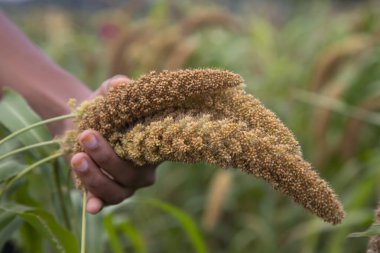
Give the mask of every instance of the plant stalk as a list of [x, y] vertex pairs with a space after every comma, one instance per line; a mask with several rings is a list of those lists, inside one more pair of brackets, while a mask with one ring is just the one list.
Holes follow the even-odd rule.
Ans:
[[81, 238], [81, 253], [85, 253], [86, 251], [86, 215], [87, 197], [87, 191], [85, 190], [84, 189], [83, 194], [82, 215], [82, 221]]
[[6, 184], [4, 188], [0, 193], [0, 196], [15, 182], [22, 177], [35, 168], [42, 164], [55, 159], [63, 155], [65, 153], [61, 152], [58, 152], [56, 153], [38, 161], [39, 162], [34, 163], [31, 165], [27, 167], [19, 173]]
[[68, 230], [71, 230], [71, 223], [70, 221], [68, 212], [67, 207], [65, 204], [65, 200], [61, 182], [60, 178], [58, 165], [58, 161], [57, 160], [54, 164], [53, 169], [53, 173], [54, 181], [58, 197], [58, 199], [59, 207], [62, 213], [63, 219], [65, 225]]
[[55, 144], [59, 144], [61, 142], [57, 140], [50, 140], [52, 141], [47, 141], [34, 144], [30, 145], [17, 149], [11, 151], [1, 156], [0, 157], [0, 161], [8, 157], [22, 152], [27, 150], [39, 147], [44, 146]]
[[380, 114], [378, 113], [362, 109], [359, 107], [349, 105], [337, 99], [332, 98], [327, 96], [321, 95], [311, 92], [301, 91], [297, 91], [295, 98], [303, 102], [320, 107], [322, 107], [342, 114], [359, 120], [379, 126], [380, 124]]
[[41, 121], [38, 122], [30, 125], [24, 128], [18, 130], [7, 136], [1, 140], [0, 141], [0, 145], [1, 145], [6, 142], [22, 133], [39, 126], [67, 119], [76, 117], [75, 116], [75, 114], [66, 114], [68, 115], [64, 115], [56, 117]]

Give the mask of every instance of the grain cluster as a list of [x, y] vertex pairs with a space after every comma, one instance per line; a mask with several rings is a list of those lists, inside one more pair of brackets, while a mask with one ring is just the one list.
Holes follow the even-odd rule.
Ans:
[[108, 141], [121, 158], [131, 160], [139, 165], [159, 163], [166, 160], [192, 163], [205, 162], [224, 168], [236, 168], [267, 181], [275, 189], [285, 194], [326, 221], [336, 225], [344, 218], [344, 211], [335, 194], [326, 182], [318, 176], [309, 163], [304, 160], [298, 143], [292, 134], [274, 113], [265, 108], [260, 101], [244, 91], [243, 79], [238, 75], [227, 71], [209, 69], [152, 72], [129, 83], [122, 83], [111, 89], [106, 95], [84, 103], [77, 110], [77, 126], [67, 139], [73, 152], [81, 151], [81, 147], [75, 138], [81, 131], [90, 128], [100, 132]]

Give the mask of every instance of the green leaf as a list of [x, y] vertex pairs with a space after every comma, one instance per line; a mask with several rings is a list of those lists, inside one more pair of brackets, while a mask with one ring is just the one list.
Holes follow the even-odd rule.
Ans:
[[0, 183], [5, 181], [11, 178], [21, 171], [24, 167], [24, 165], [14, 159], [9, 159], [0, 163]]
[[143, 242], [143, 238], [142, 237], [138, 231], [130, 222], [126, 221], [119, 225], [119, 228], [125, 236], [127, 238], [130, 240], [133, 246], [136, 253], [146, 253], [147, 251]]
[[348, 237], [354, 237], [352, 238], [361, 237], [369, 237], [377, 235], [380, 235], [380, 224], [374, 224], [365, 231], [361, 232], [357, 232], [349, 234]]
[[10, 216], [11, 218], [6, 221], [8, 221], [5, 226], [0, 226], [0, 249], [4, 247], [3, 246], [12, 236], [19, 228], [23, 223], [21, 219], [13, 215], [14, 216]]
[[86, 249], [87, 247], [87, 252], [96, 253], [102, 253], [106, 252], [105, 246], [107, 242], [107, 236], [105, 232], [104, 231], [104, 226], [103, 221], [104, 217], [101, 213], [96, 215], [87, 215], [87, 242], [91, 242], [86, 244]]
[[118, 237], [117, 232], [112, 221], [113, 219], [113, 218], [112, 214], [108, 214], [103, 220], [104, 226], [108, 236], [109, 241], [108, 241], [112, 250], [112, 252], [117, 253], [122, 253], [124, 252], [123, 247]]
[[[23, 98], [15, 92], [11, 90], [6, 89], [0, 102], [0, 123], [4, 125], [9, 131], [13, 132], [20, 129], [37, 122], [41, 121], [41, 118], [34, 112]], [[45, 141], [52, 139], [52, 137], [46, 126], [41, 126], [30, 130], [20, 135], [18, 139], [23, 145], [29, 145]], [[50, 152], [49, 148], [44, 147], [41, 151], [40, 157], [44, 156]], [[44, 153], [41, 153], [43, 149]]]
[[146, 253], [147, 251], [143, 242], [142, 237], [137, 229], [129, 222], [124, 220], [120, 223], [116, 218], [116, 221], [112, 213], [109, 213], [103, 220], [104, 226], [106, 230], [108, 238], [108, 242], [113, 252], [118, 253], [124, 253], [123, 247], [124, 248], [117, 233], [121, 232], [125, 236], [127, 240], [130, 240], [134, 249], [133, 253], [134, 252], [139, 253]]
[[72, 253], [79, 252], [78, 244], [77, 240], [73, 234], [59, 225], [53, 216], [45, 210], [33, 208], [25, 206], [12, 203], [4, 204], [0, 205], [0, 210], [11, 213], [15, 214], [31, 226], [40, 234], [45, 238], [52, 243], [52, 245], [56, 248], [57, 252], [68, 253]]
[[174, 218], [180, 223], [187, 234], [189, 238], [195, 249], [195, 252], [202, 253], [206, 253], [207, 251], [203, 238], [196, 226], [190, 217], [184, 212], [176, 207], [162, 201], [155, 199], [150, 199], [142, 201], [165, 212], [170, 215]]
[[4, 227], [13, 220], [16, 216], [16, 214], [7, 212], [1, 212], [0, 215], [0, 229], [2, 229]]
[[[45, 252], [47, 251], [42, 249], [50, 246], [46, 244], [42, 235], [38, 233], [36, 233], [35, 229], [27, 223], [24, 222], [22, 226], [20, 228], [17, 235], [17, 246], [18, 246], [25, 252]], [[53, 249], [54, 248], [50, 247], [49, 249]]]
[[[12, 150], [16, 149], [19, 145], [20, 144], [16, 141], [14, 140], [10, 140], [12, 141], [9, 141], [0, 145], [0, 157], [3, 154], [5, 154]], [[2, 136], [0, 132], [0, 134], [0, 139]], [[0, 123], [0, 125], [1, 127], [2, 125]], [[0, 121], [1, 122], [1, 118]]]

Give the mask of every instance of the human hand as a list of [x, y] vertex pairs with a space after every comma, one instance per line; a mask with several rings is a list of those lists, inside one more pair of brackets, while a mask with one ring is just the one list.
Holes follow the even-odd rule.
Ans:
[[[85, 130], [79, 136], [79, 141], [85, 151], [74, 154], [71, 159], [71, 165], [75, 173], [81, 181], [84, 187], [88, 191], [87, 204], [87, 212], [94, 214], [100, 212], [104, 205], [111, 204], [117, 204], [129, 197], [139, 188], [151, 185], [155, 182], [155, 173], [156, 165], [135, 166], [131, 161], [124, 160], [118, 157], [108, 142], [96, 130]], [[94, 92], [91, 98], [101, 95], [105, 95], [109, 88], [123, 82], [125, 83], [130, 81], [127, 77], [118, 75], [104, 82], [98, 90]]]

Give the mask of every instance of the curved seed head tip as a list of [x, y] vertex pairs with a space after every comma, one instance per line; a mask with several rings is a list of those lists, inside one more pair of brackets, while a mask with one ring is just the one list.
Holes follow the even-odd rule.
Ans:
[[122, 154], [140, 164], [155, 163], [167, 160], [195, 163], [205, 161], [223, 168], [234, 167], [263, 179], [269, 183], [277, 190], [287, 195], [300, 204], [326, 221], [335, 224], [340, 223], [345, 215], [342, 207], [332, 190], [311, 168], [310, 164], [294, 153], [290, 153], [285, 145], [278, 145], [276, 139], [269, 136], [261, 138], [262, 134], [259, 129], [250, 129], [244, 122], [235, 122], [229, 119], [219, 120], [212, 120], [211, 115], [186, 116], [180, 115], [176, 117], [172, 116], [168, 117], [162, 117], [148, 123], [140, 123], [124, 134], [123, 140], [119, 144], [121, 150], [126, 151]]
[[[99, 131], [109, 142], [120, 157], [131, 160], [140, 165], [168, 160], [193, 163], [198, 162], [207, 162], [223, 168], [234, 167], [263, 179], [276, 189], [328, 222], [335, 224], [340, 223], [344, 216], [344, 211], [331, 188], [312, 170], [311, 165], [303, 160], [299, 145], [292, 134], [274, 114], [263, 106], [260, 101], [242, 91], [242, 80], [240, 76], [226, 71], [204, 69], [189, 70], [154, 72], [143, 76], [128, 85], [122, 84], [109, 91], [105, 97], [99, 97], [80, 106], [77, 111], [77, 125], [76, 133], [88, 128]], [[81, 147], [74, 140], [73, 151], [79, 151]]]

